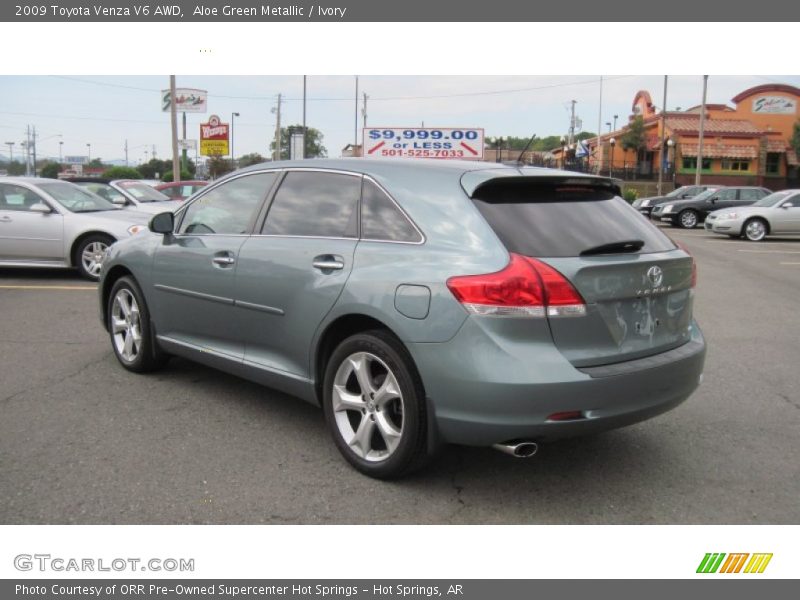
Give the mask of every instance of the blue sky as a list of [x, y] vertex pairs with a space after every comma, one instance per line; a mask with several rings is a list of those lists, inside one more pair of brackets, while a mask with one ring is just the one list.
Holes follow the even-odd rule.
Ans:
[[[154, 144], [160, 158], [167, 158], [170, 151], [169, 114], [160, 112], [159, 91], [169, 86], [168, 76], [0, 76], [0, 142], [15, 141], [15, 156], [28, 124], [36, 126], [39, 133], [38, 155], [58, 156], [58, 142], [63, 140], [63, 155], [85, 155], [90, 142], [92, 156], [108, 160], [124, 158], [124, 145], [127, 138], [131, 165], [148, 158]], [[368, 126], [417, 126], [484, 127], [488, 136], [548, 136], [567, 132], [570, 101], [574, 99], [585, 130], [596, 131], [598, 122], [599, 76], [474, 76], [360, 76], [359, 93], [368, 93]], [[229, 121], [232, 111], [242, 114], [235, 120], [235, 154], [254, 152], [266, 153], [275, 128], [274, 106], [278, 92], [284, 94], [283, 125], [302, 122], [302, 76], [177, 76], [177, 86], [207, 89], [209, 93], [209, 113], [219, 114], [223, 121]], [[322, 131], [329, 156], [339, 156], [342, 147], [354, 140], [354, 76], [308, 76], [307, 124]], [[634, 95], [639, 89], [649, 90], [656, 105], [661, 105], [663, 76], [608, 75], [603, 82], [603, 124], [619, 114], [621, 124], [629, 113]], [[800, 86], [800, 76], [710, 76], [708, 103], [729, 103], [732, 97], [748, 87], [774, 82]], [[669, 110], [701, 103], [701, 76], [671, 76], [667, 104]], [[196, 139], [199, 123], [209, 115], [188, 114], [188, 137]], [[7, 158], [8, 146], [1, 145], [0, 155]]]

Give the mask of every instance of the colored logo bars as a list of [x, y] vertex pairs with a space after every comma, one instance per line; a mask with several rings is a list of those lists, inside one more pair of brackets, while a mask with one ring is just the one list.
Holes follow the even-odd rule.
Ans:
[[729, 554], [721, 553], [706, 553], [695, 572], [700, 573], [763, 573], [770, 561], [773, 555], [772, 553], [733, 553]]

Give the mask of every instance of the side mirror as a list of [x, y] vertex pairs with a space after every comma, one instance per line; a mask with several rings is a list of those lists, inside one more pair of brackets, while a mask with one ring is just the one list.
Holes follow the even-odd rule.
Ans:
[[681, 199], [687, 199], [692, 197], [693, 196], [689, 193], [685, 193], [680, 196]]
[[29, 209], [32, 212], [43, 214], [49, 214], [53, 211], [48, 205], [42, 202], [38, 202], [30, 206]]
[[711, 204], [715, 204], [718, 200], [719, 198], [717, 196], [713, 196], [715, 197], [710, 198], [710, 202]]
[[788, 202], [781, 205], [781, 208], [786, 209], [793, 207], [794, 207], [794, 204], [792, 202]]
[[116, 196], [110, 201], [115, 205], [120, 206], [124, 206], [127, 204], [127, 200], [124, 197], [120, 196]]
[[164, 212], [156, 215], [149, 221], [149, 230], [155, 233], [162, 234], [169, 234], [173, 233], [175, 224], [174, 221], [174, 214], [171, 212]]

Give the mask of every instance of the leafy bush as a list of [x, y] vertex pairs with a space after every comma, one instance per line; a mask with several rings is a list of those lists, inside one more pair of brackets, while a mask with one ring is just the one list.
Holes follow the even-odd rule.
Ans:
[[40, 175], [45, 178], [58, 179], [58, 175], [61, 170], [61, 165], [55, 162], [47, 162], [41, 167], [40, 171]]
[[113, 179], [141, 179], [142, 177], [141, 173], [136, 168], [121, 166], [116, 166], [108, 169], [103, 173], [103, 177]]
[[638, 193], [636, 189], [632, 188], [629, 188], [624, 190], [623, 194], [623, 198], [629, 203], [633, 203], [638, 197]]
[[[161, 177], [162, 182], [173, 182], [173, 170], [168, 170], [163, 174], [162, 179]], [[192, 175], [189, 171], [181, 169], [181, 180], [184, 181], [193, 179]]]

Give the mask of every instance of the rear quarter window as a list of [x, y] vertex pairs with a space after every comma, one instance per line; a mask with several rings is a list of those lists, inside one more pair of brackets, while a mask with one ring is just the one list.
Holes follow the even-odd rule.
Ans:
[[640, 240], [645, 243], [637, 253], [651, 253], [672, 250], [676, 247], [668, 237], [652, 225], [624, 200], [609, 191], [588, 186], [549, 184], [536, 184], [529, 181], [516, 181], [503, 179], [490, 181], [477, 189], [472, 196], [474, 204], [509, 251], [529, 256], [548, 257], [572, 257], [592, 248], [624, 241]]

